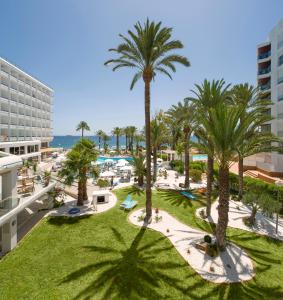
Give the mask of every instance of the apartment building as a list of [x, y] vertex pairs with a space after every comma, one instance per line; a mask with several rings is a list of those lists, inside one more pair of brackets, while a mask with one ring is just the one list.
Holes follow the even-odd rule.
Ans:
[[49, 144], [53, 140], [52, 131], [52, 114], [53, 90], [49, 87], [6, 60], [0, 57], [0, 151], [6, 152], [11, 154], [20, 155], [25, 159], [33, 159], [40, 160], [41, 155], [40, 148], [48, 148]]
[[[257, 81], [261, 94], [264, 99], [270, 99], [274, 104], [267, 108], [266, 113], [273, 116], [273, 120], [265, 124], [261, 129], [262, 130], [274, 133], [277, 136], [283, 139], [283, 18], [269, 33], [267, 41], [262, 43], [257, 46]], [[245, 165], [251, 167], [273, 176], [283, 176], [283, 155], [281, 155], [276, 152], [270, 153], [261, 153], [243, 160]]]

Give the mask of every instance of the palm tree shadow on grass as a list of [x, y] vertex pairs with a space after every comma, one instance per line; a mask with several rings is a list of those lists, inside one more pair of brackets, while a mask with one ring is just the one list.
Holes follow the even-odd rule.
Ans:
[[[162, 281], [184, 293], [184, 290], [181, 285], [182, 280], [169, 275], [171, 270], [187, 267], [185, 263], [182, 265], [171, 261], [161, 262], [156, 261], [156, 257], [163, 251], [167, 251], [173, 248], [172, 245], [165, 247], [159, 244], [167, 237], [161, 237], [153, 242], [141, 243], [147, 229], [142, 228], [131, 243], [129, 247], [121, 233], [115, 229], [111, 228], [113, 239], [114, 237], [113, 245], [118, 245], [115, 247], [103, 247], [92, 245], [83, 247], [89, 251], [93, 252], [95, 256], [100, 255], [100, 256], [107, 255], [103, 260], [79, 269], [66, 276], [60, 284], [65, 284], [75, 280], [83, 280], [83, 277], [92, 274], [95, 278], [90, 284], [76, 295], [74, 299], [82, 298], [89, 299], [98, 293], [102, 295], [100, 299], [129, 299], [144, 298], [159, 299], [165, 297], [171, 296], [169, 295], [160, 294], [157, 289]], [[109, 254], [111, 254], [111, 258], [109, 260]]]
[[144, 189], [137, 187], [139, 186], [133, 185], [131, 186], [124, 189], [124, 190], [127, 194], [131, 194], [135, 196], [144, 196]]
[[191, 202], [195, 200], [191, 200], [182, 195], [177, 191], [173, 190], [170, 190], [158, 189], [158, 195], [163, 199], [168, 202], [172, 205], [177, 206], [181, 206], [184, 208], [191, 207], [193, 206]]

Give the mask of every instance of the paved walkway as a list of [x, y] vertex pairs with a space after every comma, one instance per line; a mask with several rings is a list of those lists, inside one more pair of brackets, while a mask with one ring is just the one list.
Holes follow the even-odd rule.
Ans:
[[[251, 260], [243, 250], [234, 244], [229, 244], [224, 252], [221, 252], [219, 256], [213, 258], [207, 255], [202, 251], [195, 248], [194, 243], [203, 239], [205, 232], [192, 228], [180, 222], [165, 211], [160, 211], [159, 216], [163, 217], [160, 221], [156, 223], [155, 218], [155, 212], [153, 212], [153, 221], [147, 227], [160, 232], [169, 239], [176, 249], [197, 273], [207, 280], [216, 283], [229, 283], [250, 280], [255, 274]], [[138, 217], [142, 215], [142, 209], [139, 209], [130, 214], [129, 221], [135, 225], [140, 226], [144, 226], [143, 221], [139, 221]], [[168, 228], [170, 232], [166, 232]]]
[[[267, 235], [276, 239], [283, 240], [283, 222], [282, 218], [279, 219], [278, 234], [276, 234], [275, 230], [275, 226], [276, 222], [272, 219], [265, 216], [258, 212], [256, 216], [256, 225], [252, 227], [249, 227], [244, 224], [242, 220], [243, 217], [250, 216], [251, 212], [250, 208], [241, 202], [230, 200], [229, 203], [229, 219], [228, 226], [244, 230], [253, 232], [264, 235]], [[205, 220], [216, 224], [218, 220], [218, 212], [217, 208], [218, 204], [218, 200], [212, 204], [211, 213], [211, 217]], [[201, 218], [200, 215], [200, 210], [205, 209], [203, 207], [196, 210], [196, 215]]]

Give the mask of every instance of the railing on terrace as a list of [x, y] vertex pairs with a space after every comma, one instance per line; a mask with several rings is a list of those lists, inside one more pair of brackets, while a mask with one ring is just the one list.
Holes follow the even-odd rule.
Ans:
[[269, 83], [262, 85], [260, 85], [260, 90], [262, 91], [270, 89], [271, 86], [270, 81]]
[[271, 67], [269, 65], [269, 67], [261, 69], [258, 70], [258, 75], [261, 75], [269, 73], [271, 71]]
[[264, 59], [270, 57], [271, 53], [270, 49], [269, 51], [268, 51], [264, 53], [262, 53], [258, 55], [258, 59]]

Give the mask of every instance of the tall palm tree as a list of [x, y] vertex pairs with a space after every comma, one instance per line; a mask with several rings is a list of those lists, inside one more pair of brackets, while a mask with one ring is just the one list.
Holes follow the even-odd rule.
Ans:
[[105, 153], [107, 153], [108, 147], [109, 145], [107, 143], [110, 139], [110, 138], [105, 132], [102, 137], [104, 152]]
[[145, 94], [145, 125], [146, 147], [146, 221], [150, 223], [152, 214], [151, 187], [151, 149], [150, 126], [150, 87], [152, 79], [159, 73], [165, 74], [171, 79], [170, 71], [176, 72], [175, 63], [179, 63], [185, 66], [189, 66], [190, 64], [186, 57], [169, 53], [174, 50], [183, 48], [183, 44], [177, 40], [171, 40], [172, 28], [161, 27], [161, 22], [157, 23], [147, 20], [143, 26], [139, 22], [134, 26], [135, 32], [128, 30], [129, 37], [120, 34], [122, 42], [118, 47], [114, 49], [109, 50], [115, 52], [120, 56], [116, 59], [108, 60], [104, 65], [115, 64], [112, 71], [125, 67], [137, 69], [137, 73], [134, 76], [130, 88], [132, 89], [137, 81], [142, 78], [145, 85], [144, 96]]
[[224, 79], [220, 80], [214, 80], [211, 82], [206, 80], [200, 85], [196, 84], [194, 90], [191, 90], [195, 97], [190, 97], [186, 98], [193, 102], [195, 109], [196, 120], [197, 124], [197, 128], [195, 131], [195, 135], [200, 137], [197, 147], [204, 152], [208, 154], [207, 167], [207, 191], [206, 195], [207, 199], [206, 211], [206, 215], [209, 216], [211, 215], [211, 202], [212, 192], [213, 176], [214, 154], [214, 147], [212, 142], [209, 136], [207, 131], [202, 127], [201, 120], [205, 118], [211, 123], [211, 126], [213, 126], [212, 121], [209, 113], [210, 109], [215, 108], [219, 103], [223, 102], [228, 102], [230, 93], [230, 84], [226, 85]]
[[101, 142], [102, 138], [105, 134], [106, 133], [102, 130], [98, 130], [96, 133], [98, 137], [99, 141], [99, 152], [101, 148]]
[[[232, 90], [232, 103], [235, 105], [241, 105], [243, 108], [243, 116], [248, 113], [252, 110], [256, 110], [258, 112], [258, 116], [255, 120], [255, 124], [247, 134], [241, 145], [239, 145], [238, 150], [238, 163], [239, 185], [239, 192], [238, 197], [241, 201], [243, 194], [243, 175], [244, 171], [243, 162], [245, 157], [261, 152], [270, 152], [274, 147], [270, 146], [272, 142], [278, 142], [279, 140], [273, 134], [259, 131], [259, 127], [263, 124], [272, 120], [273, 118], [272, 116], [265, 113], [267, 107], [272, 105], [272, 101], [260, 98], [258, 92], [258, 88], [255, 88], [247, 83], [243, 84], [239, 84], [234, 86]], [[240, 117], [240, 123], [242, 118]]]
[[76, 131], [80, 131], [81, 129], [81, 135], [83, 139], [84, 135], [84, 131], [87, 130], [85, 131], [90, 131], [90, 128], [88, 124], [86, 123], [88, 122], [82, 121], [77, 125]]
[[125, 149], [126, 153], [128, 152], [129, 148], [130, 132], [130, 127], [128, 126], [123, 129], [123, 130], [125, 137], [126, 142]]
[[157, 150], [158, 152], [160, 146], [166, 141], [167, 133], [167, 129], [165, 123], [164, 124], [163, 113], [159, 112], [154, 118], [151, 122], [151, 140], [153, 156], [153, 182], [155, 182], [157, 178]]
[[120, 153], [119, 144], [119, 139], [122, 134], [123, 131], [122, 128], [118, 127], [115, 127], [112, 132], [112, 134], [116, 136], [116, 149], [117, 153]]
[[226, 245], [226, 231], [228, 222], [229, 200], [230, 196], [229, 177], [229, 170], [231, 163], [237, 156], [237, 145], [241, 144], [247, 131], [249, 130], [253, 123], [256, 113], [252, 111], [244, 116], [240, 123], [239, 120], [243, 113], [243, 106], [229, 105], [224, 101], [213, 107], [208, 110], [208, 117], [202, 116], [201, 123], [208, 136], [213, 146], [214, 153], [207, 153], [214, 156], [219, 166], [219, 194], [218, 217], [218, 222], [216, 228], [216, 237], [218, 246], [220, 250], [224, 250]]
[[170, 117], [181, 127], [183, 133], [184, 153], [184, 155], [185, 182], [184, 184], [185, 188], [189, 188], [190, 187], [189, 176], [189, 171], [190, 159], [189, 155], [190, 142], [190, 138], [195, 126], [195, 109], [190, 100], [186, 99], [184, 99], [184, 101], [172, 106], [167, 112]]
[[128, 127], [129, 131], [129, 149], [133, 155], [133, 152], [134, 148], [133, 150], [134, 137], [137, 131], [137, 128], [134, 126], [130, 126]]
[[140, 146], [140, 143], [144, 141], [144, 135], [141, 133], [136, 133], [134, 137], [136, 151], [136, 155], [138, 155]]
[[87, 192], [87, 174], [90, 174], [94, 176], [98, 176], [98, 168], [91, 163], [97, 159], [97, 152], [95, 149], [95, 145], [92, 141], [88, 139], [83, 138], [78, 142], [76, 143], [72, 149], [68, 152], [66, 161], [64, 161], [61, 169], [58, 174], [63, 180], [66, 185], [71, 185], [75, 182], [78, 182], [78, 195], [77, 204], [78, 206], [83, 205], [83, 202], [88, 199]]

